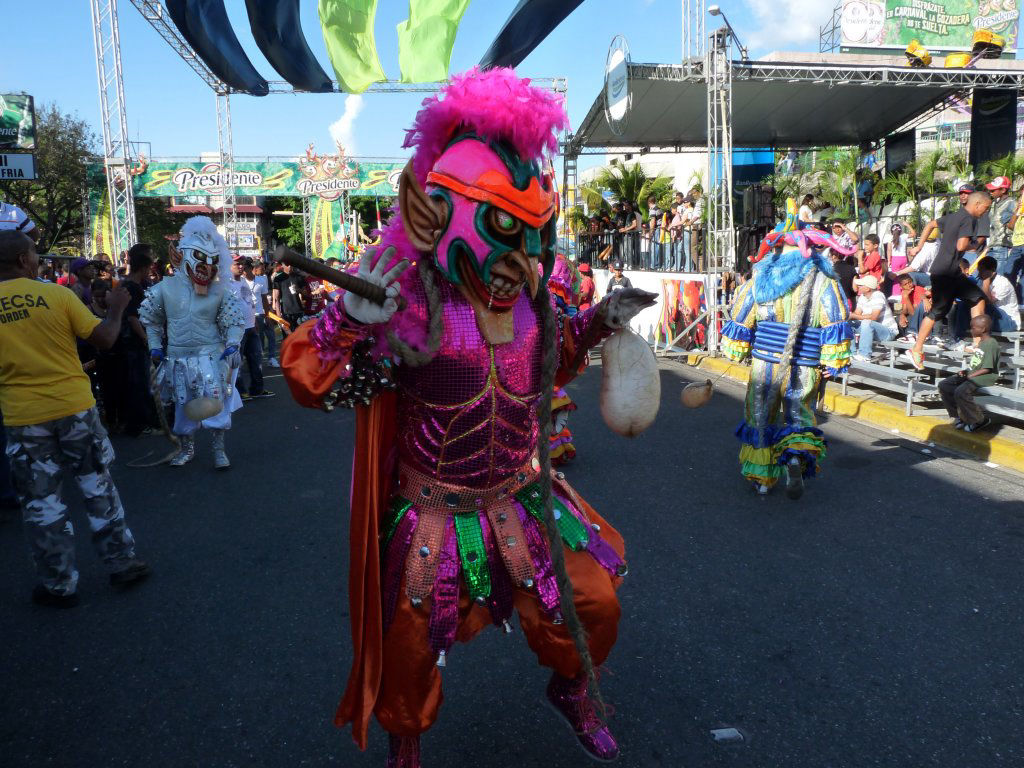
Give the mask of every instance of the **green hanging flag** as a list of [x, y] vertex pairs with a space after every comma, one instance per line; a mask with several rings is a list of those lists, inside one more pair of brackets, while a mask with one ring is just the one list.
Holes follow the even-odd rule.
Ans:
[[374, 33], [374, 24], [378, 0], [319, 0], [319, 15], [323, 34], [329, 57], [342, 90], [354, 94], [362, 93], [372, 84], [386, 79], [378, 58]]
[[450, 60], [458, 26], [469, 4], [469, 0], [410, 0], [409, 19], [397, 26], [399, 42], [399, 61], [403, 83], [415, 83], [441, 81], [448, 79]]

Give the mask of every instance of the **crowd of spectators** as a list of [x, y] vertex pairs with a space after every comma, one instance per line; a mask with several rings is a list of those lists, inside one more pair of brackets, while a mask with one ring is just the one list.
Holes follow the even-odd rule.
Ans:
[[609, 211], [589, 217], [586, 231], [577, 236], [581, 262], [604, 268], [609, 263], [620, 262], [625, 269], [636, 270], [693, 272], [705, 269], [704, 226], [704, 200], [700, 185], [693, 187], [688, 193], [674, 192], [669, 200], [650, 196], [642, 204], [628, 199], [614, 201]]
[[[856, 225], [839, 220], [820, 222], [814, 218], [813, 197], [805, 196], [799, 210], [801, 226], [822, 228], [845, 246], [857, 250], [847, 258], [832, 250], [831, 258], [837, 278], [847, 298], [859, 339], [855, 360], [866, 361], [882, 353], [873, 343], [900, 338], [916, 343], [924, 319], [942, 314], [943, 324], [927, 323], [934, 332], [933, 342], [956, 351], [963, 350], [974, 304], [979, 304], [973, 315], [983, 311], [990, 318], [993, 332], [1003, 333], [1021, 330], [1020, 304], [1024, 266], [1024, 188], [1015, 196], [1011, 194], [1011, 179], [999, 176], [980, 190], [973, 183], [958, 183], [959, 205], [938, 219], [928, 222], [919, 234], [906, 220], [894, 223], [884, 239], [870, 233], [859, 239]], [[943, 242], [960, 277], [976, 288], [978, 301], [965, 301], [965, 296], [952, 297], [947, 318], [945, 290], [941, 291], [943, 304], [936, 309], [933, 300], [934, 267]], [[966, 216], [967, 201], [979, 190], [989, 206], [981, 216]], [[963, 250], [956, 247], [957, 238], [945, 231], [957, 215], [956, 227], [967, 226], [968, 242]], [[940, 275], [939, 283], [944, 287], [946, 278]]]

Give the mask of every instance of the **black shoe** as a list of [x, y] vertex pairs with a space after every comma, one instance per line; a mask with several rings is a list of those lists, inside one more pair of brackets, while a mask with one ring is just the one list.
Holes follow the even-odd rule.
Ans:
[[124, 569], [110, 574], [109, 578], [111, 586], [128, 586], [141, 581], [148, 577], [151, 573], [150, 567], [142, 561], [136, 561], [131, 565]]
[[251, 395], [251, 398], [268, 398], [273, 397], [277, 394], [274, 391], [265, 390], [259, 393]]
[[786, 466], [787, 475], [786, 486], [786, 493], [787, 497], [793, 500], [797, 500], [802, 496], [804, 489], [803, 473], [804, 469], [802, 462], [798, 460], [792, 460]]
[[986, 417], [978, 423], [965, 425], [963, 428], [964, 432], [972, 433], [986, 428], [992, 424], [991, 418]]
[[58, 608], [71, 608], [77, 606], [79, 602], [79, 597], [77, 593], [67, 594], [63, 595], [52, 592], [41, 584], [35, 586], [32, 592], [32, 601], [37, 605]]

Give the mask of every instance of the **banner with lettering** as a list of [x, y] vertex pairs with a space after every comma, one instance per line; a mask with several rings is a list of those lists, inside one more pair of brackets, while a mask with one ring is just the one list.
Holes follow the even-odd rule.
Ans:
[[337, 156], [313, 156], [294, 161], [277, 161], [257, 162], [235, 161], [230, 178], [217, 162], [179, 162], [162, 160], [140, 161], [131, 169], [134, 197], [201, 197], [222, 195], [224, 185], [233, 184], [237, 196], [313, 196], [328, 200], [339, 199], [345, 192], [352, 196], [374, 196], [391, 197], [397, 195], [398, 180], [405, 163], [338, 161]]
[[1003, 37], [1006, 43], [1004, 51], [1012, 55], [1016, 47], [1020, 14], [1019, 3], [1014, 0], [843, 0], [841, 25], [843, 49], [904, 49], [914, 39], [932, 51], [970, 51], [975, 30], [988, 30]]

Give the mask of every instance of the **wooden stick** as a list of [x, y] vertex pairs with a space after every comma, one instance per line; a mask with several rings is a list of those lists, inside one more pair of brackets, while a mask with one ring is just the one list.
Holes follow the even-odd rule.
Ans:
[[[283, 245], [279, 245], [274, 253], [274, 260], [294, 266], [306, 273], [325, 281], [379, 305], [383, 305], [387, 298], [385, 288], [368, 282], [357, 276], [340, 271], [297, 253]], [[400, 311], [406, 307], [406, 300], [400, 295], [395, 297]]]

